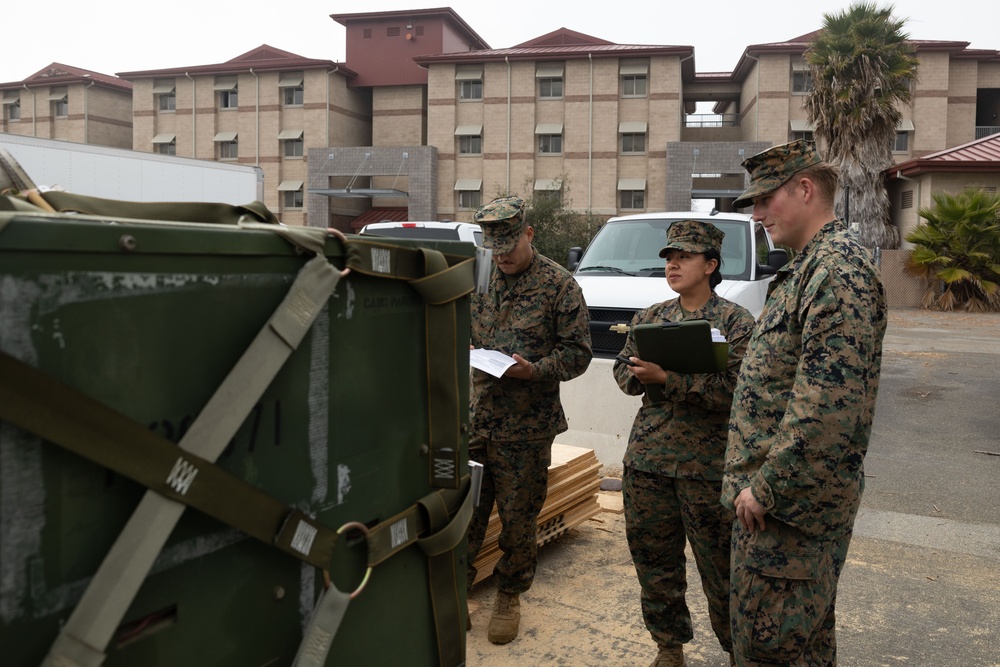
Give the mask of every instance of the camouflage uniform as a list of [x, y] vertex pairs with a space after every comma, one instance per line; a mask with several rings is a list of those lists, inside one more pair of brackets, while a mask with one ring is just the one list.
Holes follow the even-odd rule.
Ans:
[[[681, 374], [668, 372], [664, 392], [668, 401], [652, 404], [638, 378], [622, 364], [615, 364], [614, 375], [623, 392], [644, 397], [635, 418], [624, 458], [623, 490], [627, 538], [641, 588], [641, 608], [647, 629], [660, 648], [688, 643], [693, 637], [690, 614], [686, 604], [685, 537], [690, 542], [707, 600], [711, 624], [724, 651], [730, 652], [729, 595], [730, 536], [734, 513], [719, 503], [729, 413], [735, 380], [754, 321], [747, 309], [713, 294], [701, 310], [685, 314], [676, 298], [637, 312], [631, 324], [704, 319], [720, 330], [730, 344], [728, 367], [725, 372], [706, 374]], [[638, 356], [634, 338], [630, 332], [621, 356]]]
[[534, 250], [530, 266], [508, 287], [508, 277], [494, 267], [487, 294], [472, 295], [472, 346], [519, 354], [533, 364], [533, 379], [498, 378], [476, 369], [472, 372], [470, 458], [485, 465], [480, 502], [468, 531], [468, 580], [470, 587], [477, 573], [473, 565], [481, 546], [495, 499], [501, 523], [499, 542], [502, 555], [494, 570], [499, 591], [518, 594], [529, 589], [535, 572], [537, 548], [537, 518], [547, 494], [547, 471], [551, 458], [551, 446], [557, 433], [568, 429], [559, 396], [559, 383], [583, 374], [592, 358], [588, 312], [580, 287], [567, 270]]
[[739, 492], [749, 485], [757, 502], [767, 511], [765, 531], [748, 532], [739, 521], [734, 521], [733, 538], [731, 617], [735, 654], [740, 667], [763, 665], [827, 666], [836, 664], [835, 613], [836, 586], [845, 560], [864, 484], [863, 461], [868, 446], [880, 374], [882, 341], [886, 326], [886, 301], [880, 278], [868, 251], [852, 240], [842, 222], [835, 220], [825, 225], [787, 266], [779, 271], [750, 341], [735, 390], [721, 501], [731, 508]]

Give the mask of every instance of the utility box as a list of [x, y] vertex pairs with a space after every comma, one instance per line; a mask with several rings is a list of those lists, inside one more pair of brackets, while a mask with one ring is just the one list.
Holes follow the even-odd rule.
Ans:
[[[462, 610], [458, 628], [437, 628], [427, 556], [413, 543], [374, 564], [364, 532], [346, 526], [375, 530], [442, 488], [458, 494], [467, 469], [469, 290], [450, 301], [454, 344], [442, 348], [429, 314], [434, 307], [391, 264], [424, 251], [412, 241], [328, 238], [322, 253], [338, 271], [349, 262], [350, 250], [377, 255], [385, 276], [357, 269], [341, 279], [305, 337], [271, 381], [215, 463], [219, 468], [339, 533], [328, 568], [317, 568], [188, 506], [106, 648], [108, 666], [292, 665], [326, 576], [340, 592], [363, 588], [347, 606], [326, 665], [439, 665], [464, 662], [465, 542], [456, 543], [446, 556], [454, 574], [448, 606]], [[177, 444], [284, 298], [309, 255], [269, 229], [96, 218], [61, 214], [0, 213], [0, 352], [105, 405], [166, 440]], [[39, 666], [144, 493], [145, 486], [11, 423], [0, 419], [0, 653], [4, 667]], [[434, 443], [429, 416], [435, 409], [434, 374], [441, 365], [457, 370], [452, 400], [455, 439]], [[475, 260], [473, 244], [441, 242], [429, 245], [450, 267]], [[452, 484], [435, 482], [434, 446], [452, 453], [457, 471]]]

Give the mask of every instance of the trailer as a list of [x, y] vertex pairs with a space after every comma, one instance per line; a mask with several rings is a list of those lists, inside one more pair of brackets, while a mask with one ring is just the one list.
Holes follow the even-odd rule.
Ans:
[[215, 202], [237, 205], [264, 200], [264, 176], [261, 167], [166, 155], [112, 147], [4, 133], [0, 133], [0, 148], [7, 150], [40, 188], [62, 189], [77, 194], [116, 200], [147, 202]]

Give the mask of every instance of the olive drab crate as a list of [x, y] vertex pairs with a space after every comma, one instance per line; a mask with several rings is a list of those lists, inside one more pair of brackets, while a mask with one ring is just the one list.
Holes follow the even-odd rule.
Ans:
[[[59, 651], [84, 655], [78, 664], [165, 666], [188, 665], [459, 665], [465, 660], [465, 528], [472, 498], [467, 463], [469, 306], [475, 250], [472, 244], [336, 237], [317, 229], [295, 231], [276, 224], [217, 225], [28, 211], [0, 213], [0, 606], [0, 661], [6, 667], [52, 665]], [[131, 560], [150, 528], [173, 511], [174, 519], [153, 551], [134, 593], [120, 593], [116, 565], [104, 562], [117, 548]], [[214, 440], [216, 455], [187, 446]], [[76, 612], [96, 589], [94, 610]], [[95, 647], [72, 632], [98, 637]], [[147, 501], [158, 508], [143, 515]]]

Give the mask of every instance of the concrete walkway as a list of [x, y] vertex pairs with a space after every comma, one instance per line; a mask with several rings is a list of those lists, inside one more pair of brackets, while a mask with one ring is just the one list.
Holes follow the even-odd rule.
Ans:
[[[852, 667], [1000, 667], [1000, 455], [1000, 415], [1000, 315], [967, 315], [907, 310], [891, 312], [886, 340], [881, 387], [872, 441], [866, 461], [866, 490], [838, 599], [839, 664]], [[638, 585], [625, 541], [623, 515], [609, 511], [541, 549], [538, 576], [532, 589], [522, 597], [522, 633], [511, 645], [495, 646], [486, 641], [486, 627], [495, 590], [489, 579], [470, 593], [473, 629], [468, 636], [468, 666], [477, 667], [553, 665], [608, 667], [650, 664], [656, 650], [641, 620]], [[724, 667], [729, 664], [711, 631], [700, 583], [692, 567], [688, 568], [689, 598], [696, 636], [685, 648], [689, 667]], [[611, 452], [604, 473], [614, 476], [621, 452]], [[601, 492], [606, 505], [620, 507], [619, 493]]]

